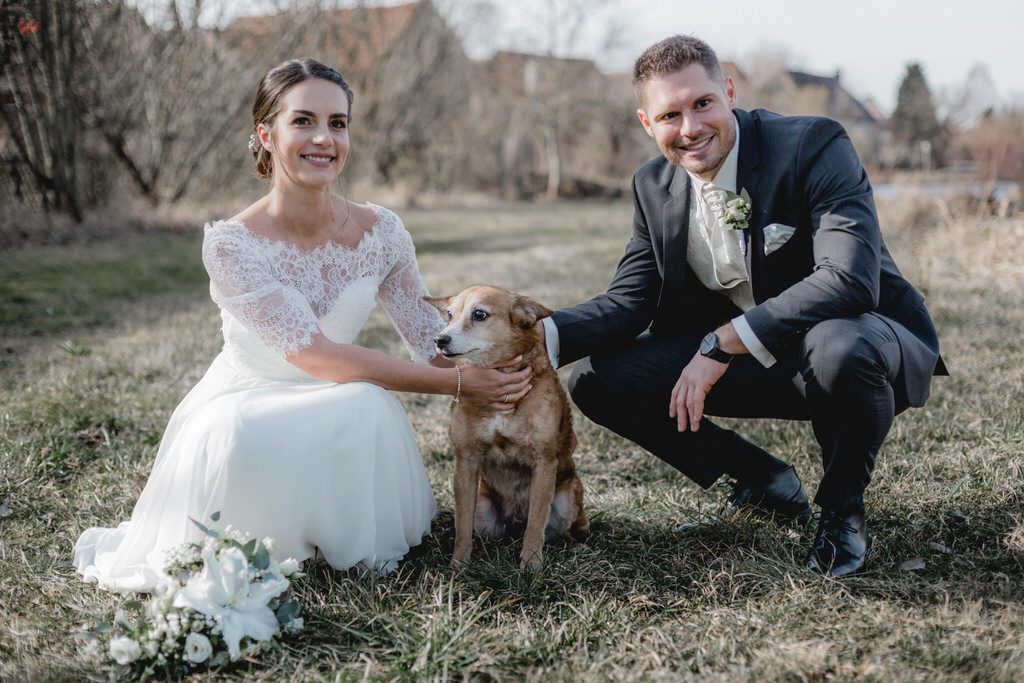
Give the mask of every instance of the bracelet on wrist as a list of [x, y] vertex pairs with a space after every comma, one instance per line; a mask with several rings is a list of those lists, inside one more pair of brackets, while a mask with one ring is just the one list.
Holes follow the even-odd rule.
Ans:
[[456, 390], [454, 395], [453, 402], [456, 403], [460, 402], [461, 392], [462, 377], [461, 376], [461, 370], [459, 366], [455, 364], [454, 368], [456, 372], [457, 382]]

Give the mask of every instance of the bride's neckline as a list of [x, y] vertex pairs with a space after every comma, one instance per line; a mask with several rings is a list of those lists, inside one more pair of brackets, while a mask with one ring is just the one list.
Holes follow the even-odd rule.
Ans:
[[269, 244], [281, 245], [306, 255], [311, 255], [332, 246], [347, 251], [355, 252], [359, 250], [368, 237], [374, 235], [383, 218], [383, 208], [371, 202], [365, 203], [375, 213], [375, 220], [368, 228], [363, 231], [356, 243], [351, 245], [331, 239], [326, 240], [307, 249], [289, 240], [271, 237], [250, 229], [243, 221], [234, 219], [217, 220], [212, 223], [208, 229], [226, 226], [236, 226], [240, 228], [250, 237]]

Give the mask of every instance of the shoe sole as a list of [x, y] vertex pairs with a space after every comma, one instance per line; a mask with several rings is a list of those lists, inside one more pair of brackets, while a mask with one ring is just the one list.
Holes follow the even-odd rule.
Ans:
[[749, 504], [734, 510], [738, 513], [745, 512], [754, 516], [771, 520], [777, 524], [784, 527], [796, 527], [800, 528], [807, 527], [813, 519], [813, 509], [809, 506], [794, 517], [777, 511], [766, 510], [751, 504]]

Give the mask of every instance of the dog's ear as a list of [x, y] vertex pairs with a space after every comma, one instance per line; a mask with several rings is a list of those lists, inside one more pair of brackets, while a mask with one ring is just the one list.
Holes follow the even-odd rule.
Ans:
[[441, 312], [445, 313], [453, 297], [432, 297], [424, 296], [422, 299], [436, 308]]
[[513, 323], [524, 329], [528, 329], [534, 325], [537, 321], [553, 314], [552, 310], [528, 297], [521, 295], [516, 295], [511, 310], [511, 316]]

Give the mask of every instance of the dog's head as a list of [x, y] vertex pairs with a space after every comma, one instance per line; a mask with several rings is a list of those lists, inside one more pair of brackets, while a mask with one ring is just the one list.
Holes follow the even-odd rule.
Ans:
[[437, 307], [448, 320], [448, 326], [434, 339], [438, 352], [455, 363], [484, 366], [508, 360], [527, 351], [539, 342], [539, 336], [533, 328], [537, 321], [552, 314], [551, 310], [528, 297], [493, 286], [473, 286], [452, 297], [425, 298], [428, 302]]

